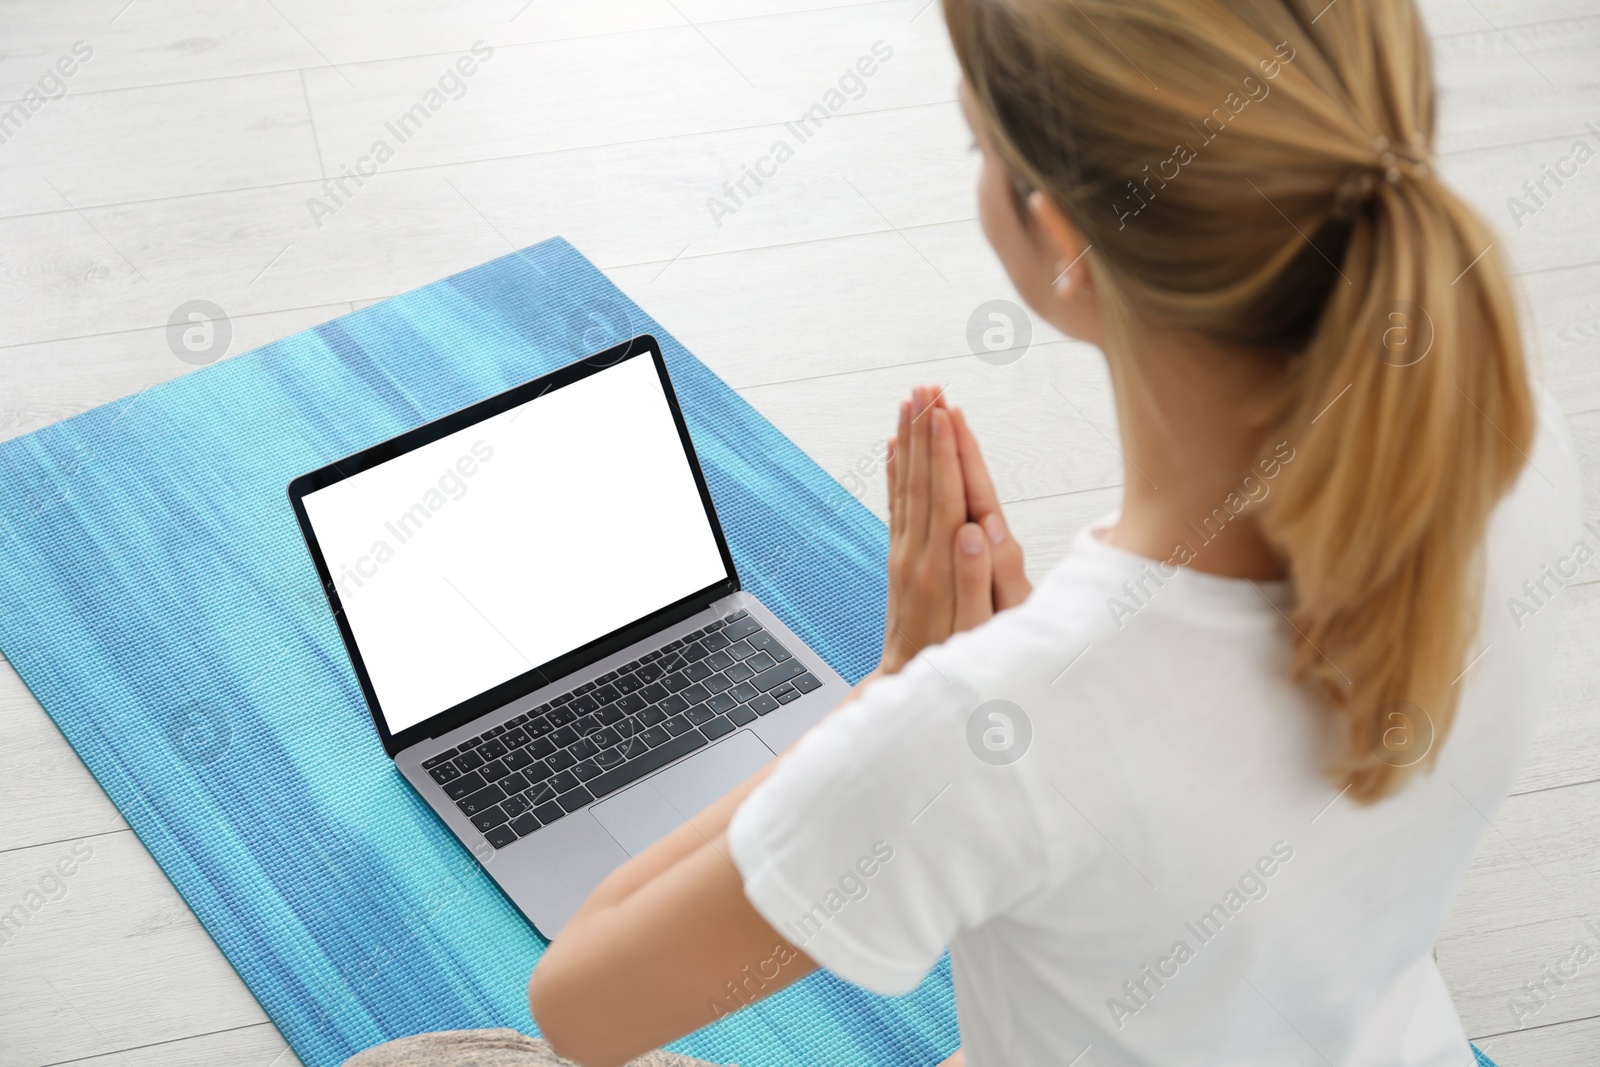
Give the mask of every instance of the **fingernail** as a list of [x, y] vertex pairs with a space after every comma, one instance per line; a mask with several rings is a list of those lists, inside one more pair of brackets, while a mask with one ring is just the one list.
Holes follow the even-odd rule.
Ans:
[[971, 556], [979, 555], [983, 549], [982, 536], [975, 524], [969, 524], [963, 526], [958, 532], [958, 537], [957, 541], [959, 549], [964, 555]]
[[944, 423], [945, 413], [941, 410], [936, 408], [933, 410], [931, 432], [932, 436], [938, 438], [942, 432], [941, 428]]
[[998, 514], [992, 514], [986, 517], [985, 523], [992, 545], [999, 546], [1005, 541], [1005, 525]]

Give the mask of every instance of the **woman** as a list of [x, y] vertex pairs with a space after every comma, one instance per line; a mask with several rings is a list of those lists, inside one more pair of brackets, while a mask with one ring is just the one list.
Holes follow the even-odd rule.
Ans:
[[949, 948], [962, 1037], [956, 1065], [1109, 1064], [1466, 1065], [1472, 1056], [1430, 951], [1447, 904], [1524, 751], [1540, 700], [1553, 613], [1511, 618], [1501, 605], [1572, 542], [1574, 473], [1557, 418], [1534, 408], [1504, 268], [1484, 224], [1430, 169], [1434, 100], [1423, 33], [1410, 0], [943, 0], [962, 75], [961, 100], [983, 159], [978, 202], [984, 231], [1033, 312], [1106, 354], [1127, 466], [1121, 512], [1078, 536], [1072, 552], [1032, 590], [966, 419], [927, 388], [902, 405], [890, 460], [890, 595], [883, 662], [849, 699], [778, 761], [605, 881], [548, 951], [530, 981], [531, 1010], [553, 1049], [585, 1065], [620, 1064], [824, 967], [872, 991], [907, 992]]

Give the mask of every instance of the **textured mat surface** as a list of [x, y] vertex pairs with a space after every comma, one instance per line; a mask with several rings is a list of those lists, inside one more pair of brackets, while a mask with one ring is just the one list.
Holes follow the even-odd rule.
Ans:
[[[532, 1032], [523, 988], [543, 944], [384, 757], [285, 498], [291, 477], [646, 330], [659, 337], [744, 583], [848, 679], [870, 671], [881, 643], [885, 534], [882, 524], [565, 243], [557, 238], [0, 446], [0, 646], [308, 1066], [328, 1067], [379, 1041], [427, 1030], [505, 1025]], [[912, 996], [884, 1001], [822, 975], [684, 1041], [679, 1049], [723, 1064], [934, 1064], [957, 1040], [946, 964]]]

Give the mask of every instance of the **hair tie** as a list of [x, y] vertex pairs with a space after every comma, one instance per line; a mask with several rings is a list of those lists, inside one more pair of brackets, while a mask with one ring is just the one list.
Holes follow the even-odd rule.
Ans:
[[1430, 158], [1425, 146], [1413, 143], [1392, 145], [1386, 137], [1380, 136], [1372, 141], [1377, 157], [1374, 161], [1354, 167], [1336, 189], [1331, 210], [1333, 217], [1344, 220], [1353, 220], [1360, 210], [1372, 197], [1379, 179], [1391, 185], [1397, 185], [1402, 177], [1423, 178], [1431, 173]]

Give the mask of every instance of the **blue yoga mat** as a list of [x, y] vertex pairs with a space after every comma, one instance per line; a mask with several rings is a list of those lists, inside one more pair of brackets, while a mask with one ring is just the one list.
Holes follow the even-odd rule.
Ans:
[[[330, 1067], [380, 1041], [429, 1030], [505, 1025], [533, 1033], [523, 989], [544, 944], [394, 771], [381, 748], [284, 496], [290, 478], [643, 331], [659, 338], [743, 582], [850, 681], [874, 667], [881, 644], [887, 538], [881, 523], [562, 240], [556, 238], [0, 446], [0, 646], [308, 1067]], [[881, 999], [821, 974], [672, 1046], [711, 1061], [757, 1067], [935, 1064], [958, 1043], [947, 959], [908, 997]]]
[[[567, 242], [556, 238], [0, 446], [0, 646], [308, 1067], [329, 1067], [380, 1041], [433, 1029], [508, 1026], [532, 1032], [524, 985], [544, 945], [466, 852], [409, 790], [383, 753], [284, 496], [290, 478], [643, 331], [659, 338], [743, 582], [849, 680], [873, 668], [881, 643], [886, 535], [881, 523], [624, 295]], [[934, 1064], [957, 1043], [947, 963], [909, 997], [878, 999], [823, 974], [681, 1042], [679, 1051], [740, 1065]]]

